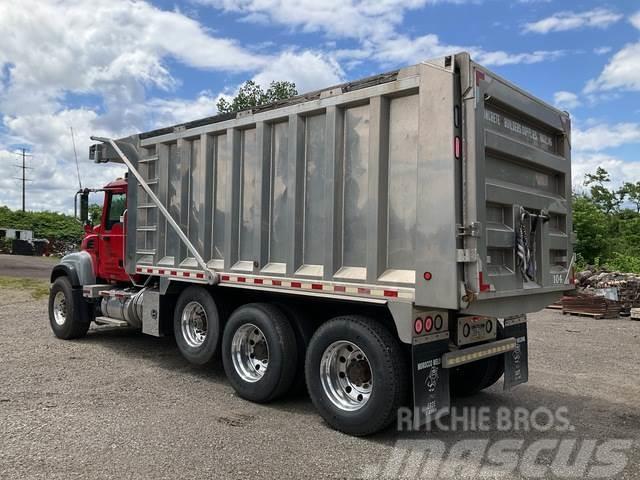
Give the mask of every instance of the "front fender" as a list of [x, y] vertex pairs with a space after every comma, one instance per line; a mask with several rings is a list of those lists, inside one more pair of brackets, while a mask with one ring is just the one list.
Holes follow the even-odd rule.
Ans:
[[53, 268], [50, 279], [52, 283], [60, 276], [67, 276], [71, 282], [73, 287], [78, 287], [96, 283], [96, 278], [93, 266], [93, 262], [90, 254], [86, 250], [65, 255], [57, 265]]

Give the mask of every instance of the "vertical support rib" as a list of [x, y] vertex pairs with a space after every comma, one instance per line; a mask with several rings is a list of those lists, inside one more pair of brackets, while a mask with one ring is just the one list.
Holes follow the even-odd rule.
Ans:
[[326, 124], [325, 151], [328, 158], [326, 163], [327, 167], [325, 186], [326, 218], [325, 226], [326, 244], [323, 274], [324, 280], [331, 280], [336, 271], [340, 268], [342, 253], [342, 219], [343, 197], [343, 111], [334, 106], [329, 106], [326, 111]]
[[259, 227], [257, 231], [256, 246], [258, 265], [254, 270], [258, 270], [268, 263], [269, 245], [269, 236], [270, 214], [269, 210], [271, 177], [270, 171], [271, 167], [271, 127], [264, 122], [258, 122], [256, 126], [256, 154], [258, 157], [258, 171], [256, 175], [256, 181], [259, 186], [258, 198], [260, 203], [256, 208], [258, 209], [259, 221]]
[[389, 127], [389, 100], [381, 96], [371, 97], [370, 107], [369, 160], [369, 181], [367, 244], [367, 282], [375, 282], [386, 268], [387, 234], [388, 177]]
[[[204, 179], [201, 180], [204, 187], [204, 197], [202, 205], [203, 210], [200, 214], [200, 220], [199, 233], [202, 237], [203, 255], [210, 256], [212, 241], [212, 229], [206, 226], [213, 224], [213, 208], [209, 208], [213, 205], [213, 200], [215, 193], [215, 177], [213, 161], [213, 138], [209, 135], [205, 133], [200, 135], [200, 147], [199, 154], [201, 158], [200, 164], [204, 167]], [[211, 258], [205, 258], [206, 261]]]
[[303, 243], [304, 211], [304, 189], [305, 177], [304, 164], [305, 160], [304, 155], [304, 144], [305, 140], [304, 123], [304, 118], [294, 114], [289, 116], [289, 137], [288, 154], [289, 158], [288, 187], [292, 196], [289, 205], [291, 210], [290, 215], [292, 228], [290, 234], [290, 254], [287, 264], [286, 274], [291, 275], [302, 265]]
[[224, 269], [230, 269], [238, 260], [238, 253], [240, 202], [241, 151], [240, 145], [241, 137], [241, 131], [233, 128], [227, 129], [227, 140], [226, 145], [228, 157], [230, 160], [229, 169], [227, 173], [227, 205], [228, 205], [225, 234], [225, 242]]

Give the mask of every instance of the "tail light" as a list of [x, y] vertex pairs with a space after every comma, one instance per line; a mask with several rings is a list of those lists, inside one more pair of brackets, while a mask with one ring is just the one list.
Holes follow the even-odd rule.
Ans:
[[427, 316], [424, 320], [424, 328], [425, 332], [429, 333], [432, 330], [433, 326], [433, 320], [431, 316]]
[[424, 326], [422, 318], [418, 317], [414, 322], [414, 330], [416, 334], [421, 334], [423, 330]]

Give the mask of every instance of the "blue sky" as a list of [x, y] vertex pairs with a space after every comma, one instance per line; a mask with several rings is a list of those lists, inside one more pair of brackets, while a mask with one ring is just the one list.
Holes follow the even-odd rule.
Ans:
[[253, 79], [265, 85], [274, 80], [293, 80], [301, 91], [320, 88], [462, 50], [470, 51], [476, 60], [539, 97], [571, 112], [574, 124], [574, 184], [578, 185], [584, 173], [602, 165], [610, 171], [615, 182], [640, 180], [640, 5], [637, 1], [477, 0], [190, 0], [185, 2], [114, 0], [11, 0], [0, 3], [0, 204], [19, 207], [20, 193], [14, 152], [23, 145], [33, 152], [28, 208], [69, 210], [77, 184], [69, 126], [75, 129], [84, 185], [99, 186], [121, 172], [117, 167], [93, 166], [86, 157], [90, 134], [118, 136], [211, 115], [220, 96], [232, 95], [244, 80]]

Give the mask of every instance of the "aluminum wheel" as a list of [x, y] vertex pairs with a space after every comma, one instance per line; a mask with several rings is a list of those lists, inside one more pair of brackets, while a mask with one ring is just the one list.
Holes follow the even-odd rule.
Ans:
[[67, 304], [66, 297], [63, 291], [58, 291], [54, 298], [53, 307], [53, 311], [54, 319], [57, 325], [62, 326], [64, 325], [67, 319]]
[[193, 301], [187, 304], [183, 310], [181, 318], [181, 326], [182, 334], [187, 344], [191, 347], [197, 348], [203, 344], [207, 335], [207, 315], [202, 305], [199, 302]]
[[320, 375], [322, 386], [326, 395], [335, 406], [346, 411], [356, 411], [363, 407], [369, 399], [372, 391], [373, 377], [371, 366], [368, 359], [362, 350], [352, 342], [346, 341], [337, 341], [328, 346], [322, 356], [320, 364]]
[[261, 379], [264, 375], [268, 367], [269, 359], [269, 350], [265, 335], [256, 325], [248, 323], [241, 326], [234, 334], [231, 345], [231, 355], [234, 368], [240, 377], [246, 382], [253, 383]]

